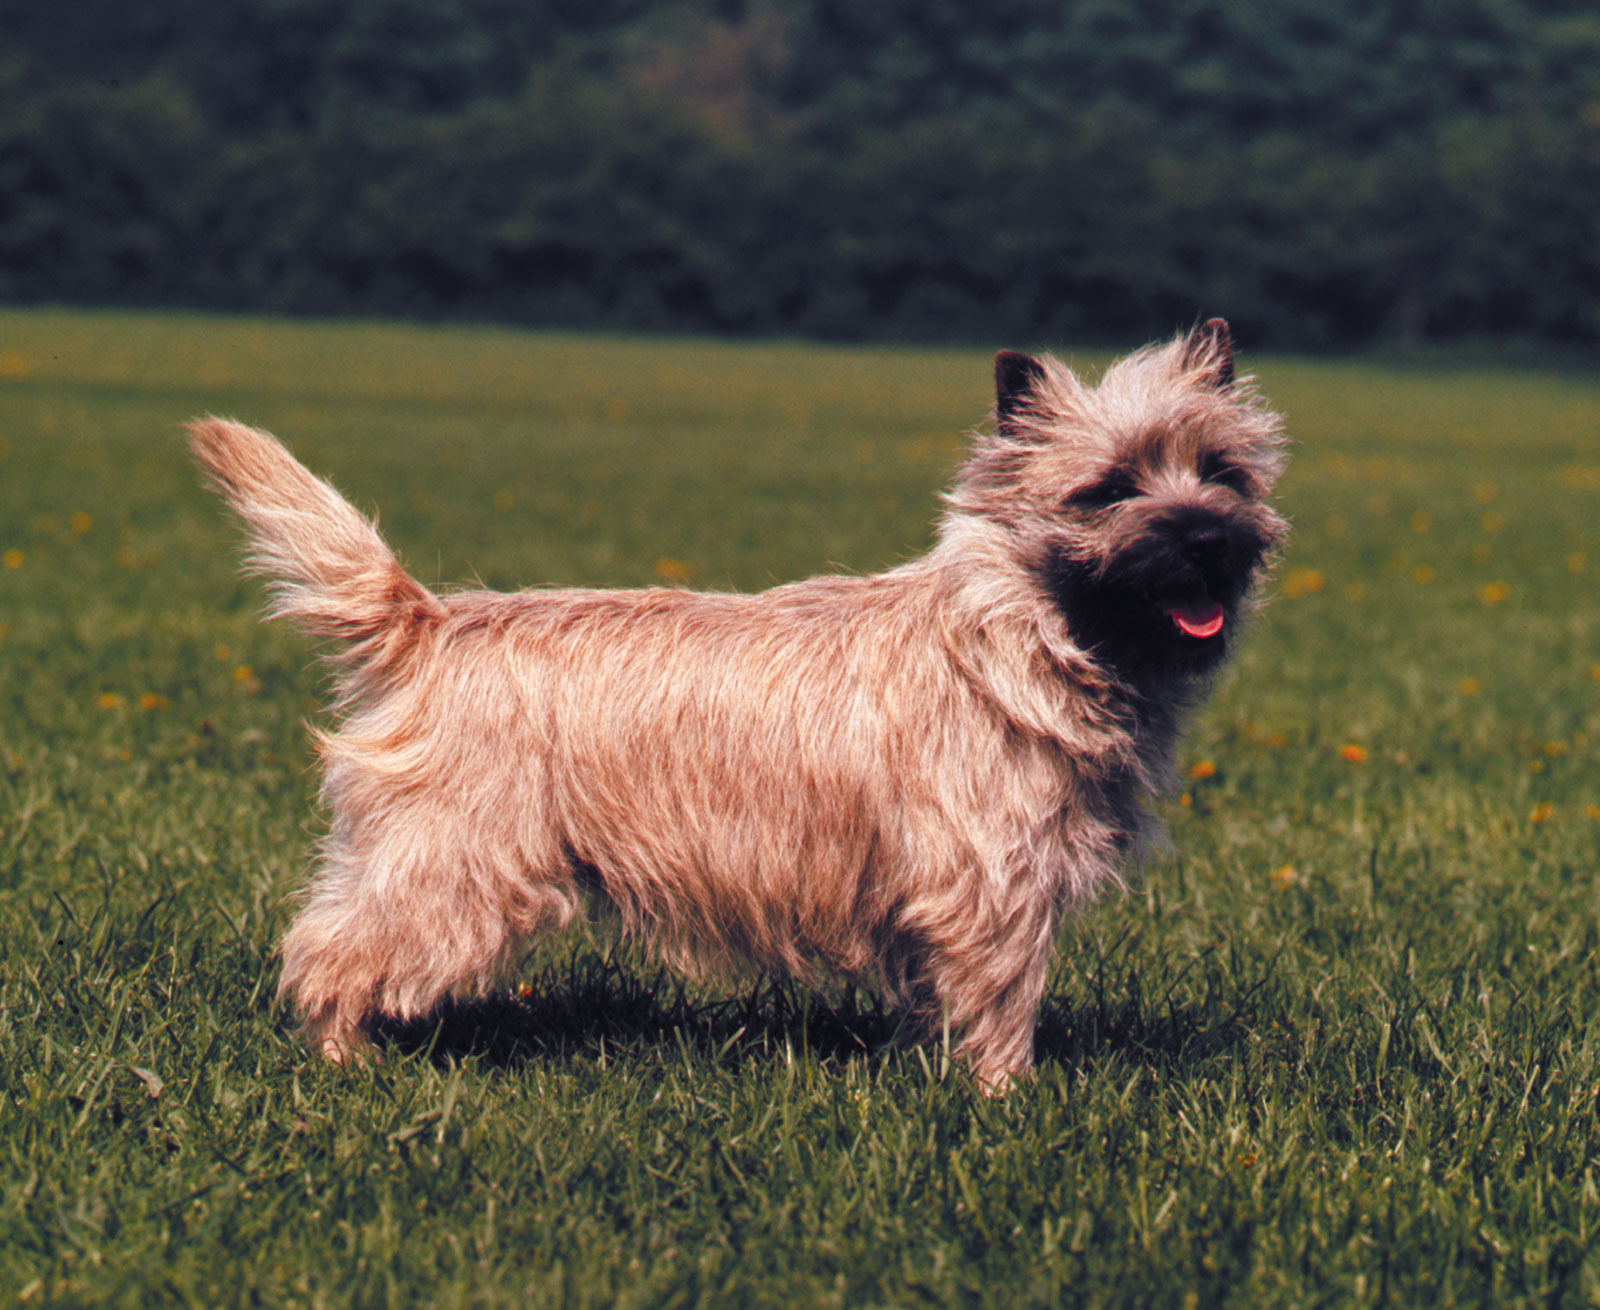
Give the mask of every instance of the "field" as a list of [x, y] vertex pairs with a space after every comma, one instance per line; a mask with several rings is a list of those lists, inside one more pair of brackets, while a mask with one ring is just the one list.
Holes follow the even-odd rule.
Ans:
[[1297, 529], [1270, 603], [1184, 749], [1185, 791], [1161, 803], [1174, 846], [1063, 935], [1033, 1081], [998, 1103], [979, 1098], [940, 1048], [885, 1050], [890, 1021], [866, 994], [817, 999], [767, 981], [718, 992], [681, 987], [597, 929], [539, 948], [512, 990], [430, 1028], [395, 1033], [383, 1065], [344, 1073], [307, 1057], [274, 1001], [273, 942], [317, 824], [304, 723], [318, 715], [319, 672], [302, 637], [256, 623], [260, 588], [236, 577], [236, 536], [183, 455], [177, 425], [196, 412], [221, 411], [273, 429], [367, 508], [424, 580], [758, 587], [826, 568], [876, 570], [925, 546], [939, 488], [990, 399], [986, 352], [859, 350], [170, 316], [0, 311], [0, 1289], [23, 1304], [662, 1306], [1600, 1304], [1600, 902], [1600, 380], [1570, 369], [1455, 362], [1251, 360], [1297, 442], [1282, 501]]

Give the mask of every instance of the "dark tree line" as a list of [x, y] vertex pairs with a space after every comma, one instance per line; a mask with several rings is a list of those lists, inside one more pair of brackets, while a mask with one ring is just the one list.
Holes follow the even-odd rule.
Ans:
[[773, 0], [342, 0], [75, 0], [0, 8], [0, 298], [507, 318], [532, 323], [933, 338], [1119, 337], [1166, 330], [1201, 313], [1226, 313], [1245, 335], [1280, 346], [1493, 334], [1591, 342], [1600, 337], [1600, 12], [1583, 0], [1119, 0]]

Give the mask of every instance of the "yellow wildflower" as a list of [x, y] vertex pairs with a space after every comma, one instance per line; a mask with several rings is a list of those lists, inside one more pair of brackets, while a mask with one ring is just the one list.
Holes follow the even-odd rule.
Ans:
[[1302, 567], [1296, 567], [1288, 570], [1284, 578], [1283, 587], [1283, 594], [1286, 598], [1293, 599], [1303, 595], [1320, 593], [1324, 588], [1326, 581], [1324, 575], [1318, 570]]

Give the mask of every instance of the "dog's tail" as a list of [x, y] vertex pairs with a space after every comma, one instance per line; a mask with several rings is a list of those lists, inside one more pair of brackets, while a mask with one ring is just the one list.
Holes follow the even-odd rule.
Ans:
[[286, 617], [314, 635], [358, 644], [344, 655], [365, 664], [384, 647], [404, 645], [404, 634], [443, 612], [439, 599], [406, 573], [375, 527], [329, 484], [307, 471], [271, 434], [210, 416], [189, 423], [190, 448], [212, 485], [244, 523], [249, 541], [247, 568], [270, 579], [270, 617]]

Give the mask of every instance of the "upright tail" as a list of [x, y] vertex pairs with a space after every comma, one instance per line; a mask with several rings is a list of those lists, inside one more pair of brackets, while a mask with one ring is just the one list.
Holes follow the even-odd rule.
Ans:
[[191, 449], [213, 487], [245, 524], [250, 547], [246, 566], [270, 579], [270, 616], [289, 618], [314, 635], [363, 644], [348, 654], [364, 664], [384, 648], [406, 645], [401, 636], [442, 611], [438, 599], [405, 572], [372, 523], [326, 482], [309, 473], [271, 434], [210, 416], [188, 424]]

